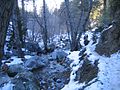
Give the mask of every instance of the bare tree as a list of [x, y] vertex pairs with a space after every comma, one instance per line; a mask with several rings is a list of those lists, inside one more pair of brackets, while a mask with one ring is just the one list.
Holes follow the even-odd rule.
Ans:
[[8, 28], [10, 17], [12, 13], [14, 2], [16, 0], [0, 0], [0, 63], [1, 61], [2, 56], [3, 58], [4, 52], [4, 46], [5, 42], [6, 34]]
[[46, 5], [45, 0], [43, 0], [43, 11], [44, 23], [43, 36], [44, 47], [47, 52], [47, 38], [48, 40], [47, 31], [47, 24], [46, 11]]
[[18, 56], [19, 57], [23, 58], [24, 56], [23, 52], [22, 51], [22, 44], [20, 40], [20, 32], [19, 27], [20, 17], [20, 13], [18, 5], [18, 1], [16, 0], [15, 1], [13, 13], [13, 16], [12, 21], [13, 19], [12, 23], [13, 21], [13, 28], [15, 37], [14, 41], [17, 52]]
[[87, 24], [90, 14], [92, 7], [92, 0], [80, 0], [81, 4], [81, 11], [79, 16], [80, 16], [76, 29], [73, 25], [73, 22], [71, 21], [73, 21], [71, 16], [69, 4], [69, 0], [65, 0], [66, 11], [67, 17], [67, 23], [68, 21], [67, 25], [68, 24], [70, 28], [71, 38], [70, 42], [71, 44], [71, 51], [78, 50], [80, 45], [79, 43], [82, 32], [86, 31], [85, 30], [85, 28]]
[[23, 39], [21, 40], [23, 45], [25, 43], [25, 39], [27, 30], [27, 18], [25, 8], [25, 0], [22, 0], [22, 27], [23, 25], [22, 31], [23, 33], [22, 38]]

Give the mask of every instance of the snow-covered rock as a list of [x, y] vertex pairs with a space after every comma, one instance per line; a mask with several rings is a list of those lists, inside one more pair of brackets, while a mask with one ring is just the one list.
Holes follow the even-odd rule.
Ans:
[[65, 60], [65, 59], [67, 56], [68, 55], [65, 51], [61, 50], [57, 50], [52, 53], [50, 55], [49, 59], [57, 60], [59, 62], [61, 60]]
[[34, 56], [30, 58], [31, 59], [26, 60], [24, 64], [25, 66], [26, 67], [30, 70], [32, 70], [45, 67], [48, 61], [47, 59], [41, 58], [38, 56]]
[[27, 70], [23, 64], [16, 64], [14, 65], [10, 65], [8, 71], [7, 69], [7, 74], [11, 77], [13, 77], [19, 73], [27, 71]]

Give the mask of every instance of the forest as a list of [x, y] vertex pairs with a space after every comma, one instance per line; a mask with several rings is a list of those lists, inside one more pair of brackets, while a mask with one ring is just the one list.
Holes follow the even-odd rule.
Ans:
[[120, 0], [0, 0], [0, 90], [120, 90]]

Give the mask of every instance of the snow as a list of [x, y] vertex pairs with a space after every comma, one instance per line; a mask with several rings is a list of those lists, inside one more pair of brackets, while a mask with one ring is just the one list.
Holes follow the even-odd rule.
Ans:
[[25, 59], [29, 59], [33, 56], [29, 55], [25, 55], [25, 57], [24, 55]]
[[0, 89], [1, 90], [13, 90], [13, 86], [15, 86], [9, 82], [10, 83], [4, 84], [5, 85], [1, 88]]
[[[97, 81], [93, 83], [89, 86], [84, 89], [85, 90], [120, 90], [120, 53], [116, 53], [111, 55], [111, 57], [107, 57], [98, 55], [95, 51], [96, 44], [91, 44], [93, 43], [92, 38], [92, 33], [90, 32], [86, 32], [86, 33], [82, 35], [81, 41], [80, 41], [81, 43], [85, 48], [86, 47], [86, 51], [87, 55], [90, 55], [89, 58], [90, 61], [94, 62], [95, 60], [99, 60], [98, 69], [99, 67], [99, 72], [97, 78], [94, 79], [97, 79]], [[79, 83], [76, 81], [74, 81], [74, 80], [76, 76], [75, 72], [78, 70], [80, 64], [80, 68], [82, 64], [82, 63], [83, 62], [79, 63], [79, 59], [78, 57], [79, 51], [74, 51], [76, 52], [71, 52], [71, 54], [67, 57], [69, 58], [74, 61], [73, 62], [70, 66], [71, 66], [72, 70], [70, 77], [70, 82], [66, 85], [65, 85], [63, 89], [60, 90], [78, 90], [84, 86], [86, 85], [83, 83]], [[84, 45], [83, 41], [84, 42], [83, 38], [86, 34], [88, 35], [88, 39], [90, 40], [89, 44], [87, 46], [84, 46]], [[108, 27], [110, 28], [113, 26]], [[93, 79], [91, 82], [94, 81]]]
[[105, 28], [102, 32], [106, 31], [113, 27], [113, 25], [108, 26], [110, 27]]
[[6, 63], [8, 66], [16, 64], [20, 64], [23, 63], [22, 59], [15, 56], [10, 58], [10, 59], [14, 60], [9, 63]]
[[[86, 90], [120, 90], [120, 54], [118, 53], [112, 54], [111, 57], [107, 57], [98, 55], [94, 50], [95, 50], [96, 45], [92, 45], [91, 42], [92, 44], [92, 39], [90, 42], [86, 47], [87, 51], [86, 49], [86, 53], [90, 54], [90, 53], [93, 55], [90, 55], [89, 60], [93, 62], [95, 61], [93, 60], [99, 60], [99, 62], [98, 66], [100, 71], [99, 70], [98, 77], [98, 82], [94, 83], [85, 89]], [[110, 28], [112, 27], [112, 25], [109, 27], [107, 28]], [[88, 37], [91, 37], [89, 34]]]
[[82, 88], [80, 87], [84, 85], [84, 82], [83, 84], [79, 84], [78, 81], [74, 81], [75, 77], [76, 77], [76, 73], [75, 73], [80, 67], [80, 65], [81, 67], [83, 62], [80, 62], [79, 64], [79, 51], [73, 51], [75, 52], [71, 52], [70, 56], [69, 54], [68, 57], [69, 59], [73, 60], [73, 61], [70, 66], [72, 69], [72, 71], [70, 75], [70, 80], [68, 84], [66, 85], [65, 86], [65, 87], [60, 90], [78, 90], [80, 88]]
[[[98, 69], [99, 67], [99, 72], [97, 78], [94, 79], [90, 82], [92, 82], [97, 79], [97, 81], [93, 83], [89, 86], [88, 86], [83, 90], [120, 90], [120, 53], [116, 53], [111, 55], [111, 57], [107, 57], [98, 55], [95, 51], [95, 48], [97, 43], [95, 44], [93, 44], [92, 37], [93, 37], [93, 33], [89, 31], [88, 31], [84, 34], [83, 34], [80, 40], [80, 42], [84, 48], [86, 48], [85, 54], [86, 52], [88, 56], [89, 55], [88, 59], [92, 62], [90, 63], [94, 63], [95, 60], [99, 60]], [[70, 75], [70, 79], [69, 83], [64, 86], [61, 90], [78, 90], [84, 87], [85, 85], [85, 83], [78, 83], [78, 81], [74, 81], [76, 77], [76, 71], [82, 66], [83, 62], [82, 60], [80, 63], [79, 56], [80, 58], [79, 53], [81, 51], [75, 51], [71, 52], [67, 51], [65, 52], [70, 53], [68, 56], [69, 59], [73, 61], [70, 65], [70, 66], [72, 70]], [[11, 59], [12, 59], [14, 60], [10, 62], [12, 63], [6, 63], [8, 66], [11, 65], [23, 63], [22, 59], [20, 58], [18, 58], [14, 56], [15, 57], [11, 57]], [[12, 90], [13, 84], [12, 85], [9, 81], [9, 83], [5, 84], [4, 85], [0, 90]], [[89, 44], [85, 46], [84, 43], [84, 36], [87, 35], [88, 35], [88, 40], [90, 41]], [[26, 54], [25, 58], [28, 59], [32, 57], [33, 56], [27, 55]], [[113, 26], [111, 26], [106, 29], [107, 30]], [[57, 42], [58, 37], [55, 41]], [[98, 36], [99, 38], [99, 33]]]

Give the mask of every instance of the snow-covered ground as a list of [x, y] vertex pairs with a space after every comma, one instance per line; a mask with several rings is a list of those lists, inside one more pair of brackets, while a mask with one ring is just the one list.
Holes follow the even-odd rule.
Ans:
[[[83, 40], [84, 35], [82, 35], [81, 41], [80, 43], [85, 47], [86, 47], [86, 51], [87, 55], [90, 55], [89, 58], [90, 61], [94, 62], [95, 60], [99, 60], [99, 65], [98, 63], [99, 71], [98, 75], [97, 77], [98, 81], [85, 88], [84, 90], [120, 90], [120, 54], [118, 53], [112, 54], [111, 57], [107, 57], [98, 55], [95, 51], [94, 52], [96, 46], [95, 44], [91, 44], [93, 43], [92, 39], [92, 35], [93, 36], [91, 32], [86, 32], [85, 34], [89, 35], [88, 36], [88, 40], [90, 41], [88, 45], [87, 46], [84, 46], [84, 38]], [[64, 86], [65, 87], [60, 90], [78, 90], [86, 85], [84, 84], [86, 83], [78, 83], [78, 81], [74, 81], [75, 77], [76, 77], [76, 73], [75, 72], [79, 69], [77, 68], [81, 67], [83, 62], [81, 61], [79, 64], [80, 59], [79, 61], [79, 55], [78, 55], [80, 51], [76, 51], [72, 52], [69, 52], [72, 54], [68, 55], [68, 59], [69, 57], [71, 61], [72, 59], [73, 61], [70, 66], [72, 69], [71, 75], [70, 76], [70, 80], [68, 84]], [[16, 57], [12, 57], [13, 61], [7, 65], [19, 64], [17, 63], [23, 63], [21, 59]], [[4, 84], [4, 87], [0, 88], [0, 90], [12, 90], [12, 86], [14, 86], [9, 82], [8, 84]], [[26, 55], [25, 58], [28, 59], [32, 56]]]
[[70, 58], [72, 61], [73, 59], [73, 61], [70, 66], [72, 69], [71, 75], [70, 76], [70, 80], [68, 84], [66, 85], [65, 86], [62, 90], [77, 90], [82, 86], [84, 85], [79, 84], [76, 80], [76, 83], [74, 80], [76, 76], [76, 73], [75, 73], [79, 68], [82, 64], [82, 63], [83, 62], [79, 63], [79, 55], [78, 57], [79, 51], [73, 51], [75, 52], [71, 52], [71, 54], [67, 57]]
[[[94, 62], [95, 60], [99, 60], [99, 64], [98, 65], [99, 69], [98, 78], [97, 76], [98, 81], [85, 88], [84, 90], [120, 90], [120, 54], [118, 53], [114, 53], [116, 54], [111, 55], [111, 57], [107, 57], [98, 55], [94, 50], [95, 50], [95, 46], [97, 45], [94, 45], [96, 44], [92, 45], [93, 42], [91, 38], [92, 38], [92, 33], [90, 32], [86, 32], [87, 36], [88, 34], [88, 38], [90, 41], [90, 43], [86, 46], [84, 46], [83, 42], [84, 42], [83, 37], [84, 35], [82, 36], [81, 43], [84, 47], [86, 47], [86, 51], [87, 55], [91, 54], [89, 58], [90, 61]], [[68, 57], [69, 58], [74, 61], [73, 62], [71, 65], [72, 69], [72, 70], [69, 83], [66, 85], [65, 86], [62, 90], [78, 90], [85, 86], [85, 84], [83, 83], [80, 84], [76, 81], [74, 81], [76, 74], [74, 72], [78, 70], [79, 66], [80, 68], [82, 64], [82, 61], [79, 65], [79, 55], [78, 57], [79, 51], [74, 51], [76, 52], [72, 52]]]

